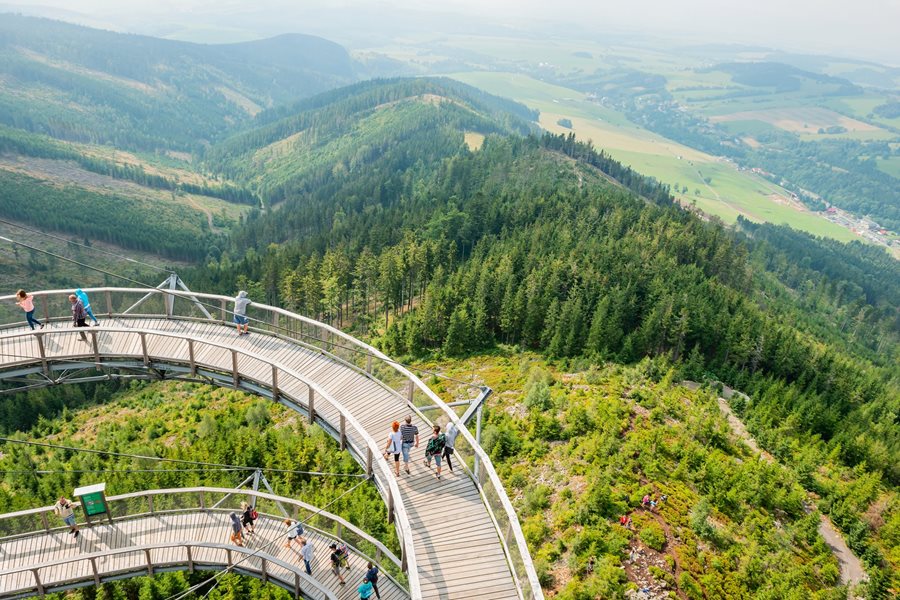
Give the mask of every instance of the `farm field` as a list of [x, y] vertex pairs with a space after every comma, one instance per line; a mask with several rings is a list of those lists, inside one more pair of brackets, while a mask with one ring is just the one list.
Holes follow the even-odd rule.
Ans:
[[900, 180], [900, 156], [893, 156], [887, 159], [879, 158], [877, 160], [878, 168], [889, 175]]
[[[802, 138], [813, 138], [822, 139], [842, 137], [850, 137], [856, 139], [892, 139], [895, 135], [876, 126], [843, 115], [823, 107], [809, 106], [805, 107], [775, 108], [737, 112], [711, 116], [710, 121], [715, 123], [746, 122], [761, 122], [798, 135]], [[826, 130], [831, 127], [843, 127], [847, 132], [832, 134], [818, 132], [822, 129]]]
[[[685, 205], [695, 202], [698, 208], [731, 224], [741, 215], [752, 220], [787, 224], [810, 233], [844, 241], [860, 240], [852, 232], [789, 202], [790, 194], [782, 188], [745, 171], [740, 171], [731, 163], [654, 134], [629, 122], [621, 113], [586, 100], [584, 95], [574, 90], [540, 81], [522, 74], [483, 72], [453, 73], [454, 78], [492, 93], [512, 98], [541, 111], [540, 126], [554, 133], [574, 132], [579, 139], [592, 141], [595, 146], [638, 171], [671, 185], [688, 186], [688, 192], [675, 194]], [[557, 124], [562, 117], [572, 120], [572, 130]]]
[[830, 99], [827, 104], [837, 111], [854, 115], [858, 118], [863, 118], [882, 125], [896, 129], [900, 129], [900, 117], [890, 118], [885, 118], [873, 113], [874, 108], [887, 102], [890, 98], [885, 95], [867, 94], [863, 96]]

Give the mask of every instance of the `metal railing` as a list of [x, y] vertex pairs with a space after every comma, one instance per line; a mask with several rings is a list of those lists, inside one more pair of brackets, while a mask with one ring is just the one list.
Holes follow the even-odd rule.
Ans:
[[[293, 519], [303, 522], [305, 528], [330, 541], [342, 541], [364, 561], [379, 565], [381, 572], [395, 585], [406, 592], [405, 586], [393, 575], [402, 569], [402, 561], [382, 543], [341, 517], [298, 500], [253, 490], [212, 487], [193, 487], [140, 491], [106, 498], [108, 513], [90, 518], [83, 514], [82, 523], [91, 524], [105, 521], [111, 523], [153, 516], [202, 511], [226, 513], [239, 511], [241, 499], [254, 499], [261, 518], [284, 519], [279, 510], [289, 507]], [[0, 591], [9, 587], [1, 583], [14, 574], [30, 572], [34, 579], [34, 588], [39, 590], [44, 586], [39, 570], [72, 562], [89, 561], [96, 584], [100, 577], [96, 560], [106, 555], [139, 551], [144, 552], [149, 573], [160, 563], [153, 561], [148, 549], [176, 547], [215, 547], [235, 552], [250, 553], [254, 550], [225, 544], [218, 545], [196, 540], [180, 541], [130, 547], [48, 562], [33, 562], [30, 566], [0, 571]], [[19, 538], [66, 530], [67, 526], [52, 526], [58, 520], [53, 511], [53, 505], [0, 514], [0, 542], [5, 544]], [[280, 564], [298, 576], [278, 583], [290, 590], [303, 586], [322, 591], [332, 597], [331, 592], [303, 573], [295, 573], [300, 567]], [[277, 578], [278, 573], [265, 568], [266, 560], [279, 565], [278, 560], [266, 553], [261, 565], [240, 563], [256, 576]], [[193, 568], [197, 562], [187, 549], [184, 560], [178, 562]], [[229, 558], [216, 564], [234, 565]], [[218, 496], [225, 496], [217, 502], [211, 502]], [[80, 502], [73, 502], [73, 507], [80, 508]]]
[[[7, 598], [23, 598], [58, 591], [63, 591], [87, 584], [99, 585], [105, 581], [116, 579], [128, 574], [146, 574], [151, 576], [157, 571], [169, 570], [174, 565], [187, 565], [189, 570], [228, 566], [235, 572], [256, 577], [268, 583], [274, 583], [294, 593], [297, 598], [302, 596], [313, 599], [338, 600], [337, 596], [305, 573], [299, 565], [292, 565], [265, 553], [260, 553], [248, 548], [224, 544], [180, 542], [153, 544], [138, 547], [120, 548], [53, 561], [34, 566], [27, 566], [0, 572], [0, 596]], [[142, 555], [128, 566], [122, 566], [108, 571], [98, 566], [98, 562], [135, 553]], [[184, 549], [185, 553], [184, 560], [153, 563], [152, 555], [158, 551], [172, 548]], [[41, 578], [42, 570], [68, 567], [67, 572], [71, 573], [61, 580]], [[31, 586], [3, 586], [5, 579], [19, 578], [23, 575], [31, 577]], [[204, 549], [218, 550], [225, 557], [218, 560], [200, 559], [197, 554]], [[246, 556], [243, 560], [235, 561], [234, 553]]]
[[[526, 600], [543, 600], [543, 595], [538, 577], [529, 553], [526, 541], [513, 506], [490, 459], [455, 412], [411, 371], [373, 347], [329, 325], [277, 307], [254, 303], [248, 307], [247, 314], [255, 331], [263, 331], [320, 351], [349, 367], [368, 376], [402, 399], [426, 422], [432, 422], [416, 407], [420, 404], [432, 404], [440, 408], [447, 420], [455, 422], [460, 431], [456, 449], [457, 454], [470, 459], [476, 468], [469, 471], [495, 524], [520, 593]], [[228, 323], [233, 298], [219, 295], [161, 289], [145, 289], [106, 287], [87, 289], [93, 300], [93, 311], [98, 318], [119, 316], [169, 318], [209, 321], [208, 312], [215, 322]], [[38, 317], [52, 321], [69, 320], [68, 289], [34, 292]], [[3, 324], [0, 328], [24, 325], [21, 320], [14, 324]], [[0, 302], [13, 302], [13, 296], [0, 297]]]

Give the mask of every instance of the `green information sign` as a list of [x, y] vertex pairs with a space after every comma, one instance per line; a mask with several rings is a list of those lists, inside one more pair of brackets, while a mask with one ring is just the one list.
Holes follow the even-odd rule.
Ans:
[[100, 515], [106, 513], [106, 504], [104, 498], [104, 493], [101, 491], [81, 495], [82, 507], [87, 516], [91, 516]]

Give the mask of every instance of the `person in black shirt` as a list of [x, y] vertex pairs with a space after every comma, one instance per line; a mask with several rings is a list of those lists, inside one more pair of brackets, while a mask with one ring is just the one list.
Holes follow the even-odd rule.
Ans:
[[401, 451], [403, 458], [406, 474], [410, 474], [409, 461], [410, 463], [410, 449], [414, 447], [418, 449], [419, 441], [419, 435], [418, 428], [411, 423], [412, 419], [411, 415], [406, 416], [404, 424], [400, 425], [401, 441]]

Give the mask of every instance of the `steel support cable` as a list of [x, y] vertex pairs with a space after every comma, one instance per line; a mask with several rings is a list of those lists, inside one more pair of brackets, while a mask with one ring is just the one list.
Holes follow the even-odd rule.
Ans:
[[265, 472], [324, 476], [337, 476], [355, 478], [368, 478], [366, 474], [335, 473], [312, 471], [303, 471], [287, 469], [268, 468], [232, 465], [227, 464], [167, 458], [108, 451], [84, 448], [26, 440], [21, 440], [5, 437], [0, 437], [1, 442], [72, 451], [134, 459], [155, 461], [234, 470], [260, 470]]
[[79, 243], [75, 241], [66, 239], [62, 237], [5, 220], [0, 218], [0, 222], [9, 226], [40, 235], [83, 248], [101, 253], [129, 262], [171, 274], [175, 272], [172, 270], [135, 259], [104, 249]]
[[[0, 236], [0, 240], [4, 240], [10, 243], [20, 245], [35, 251], [44, 253], [58, 259], [70, 262], [79, 266], [99, 272], [108, 276], [115, 277], [151, 290], [157, 290], [160, 294], [172, 293], [168, 290], [160, 288], [87, 264], [72, 259], [25, 243], [14, 240], [4, 236]], [[383, 361], [403, 367], [410, 370], [431, 375], [469, 387], [480, 388], [476, 384], [458, 379], [436, 372], [411, 366], [389, 358], [382, 358]], [[316, 341], [328, 344], [352, 352], [366, 354], [359, 349], [339, 344], [313, 336], [306, 336]], [[248, 316], [249, 321], [263, 324], [274, 329], [293, 334], [294, 332], [288, 328]], [[206, 308], [220, 310], [222, 307], [205, 302], [195, 297], [191, 300]], [[172, 295], [190, 295], [186, 292], [180, 292]], [[235, 314], [226, 309], [226, 313]]]

